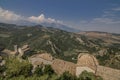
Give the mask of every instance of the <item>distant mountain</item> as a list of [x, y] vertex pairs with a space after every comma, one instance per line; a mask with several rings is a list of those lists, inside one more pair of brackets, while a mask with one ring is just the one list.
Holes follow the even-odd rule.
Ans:
[[[60, 29], [65, 31], [72, 32], [80, 32], [81, 30], [76, 29], [69, 27], [69, 26], [58, 23], [42, 23], [38, 24], [27, 21], [19, 21], [21, 22], [16, 22], [15, 24], [1, 23], [0, 22], [0, 27], [8, 28], [12, 27], [13, 28], [22, 28], [28, 26], [26, 27], [34, 26], [38, 25], [36, 26], [41, 25], [45, 27], [51, 27]], [[10, 26], [7, 26], [8, 25]], [[18, 27], [18, 25], [19, 25], [19, 26]]]
[[57, 23], [42, 23], [43, 26], [56, 28], [70, 32], [80, 32], [81, 30], [76, 29], [69, 27], [69, 26]]
[[75, 62], [76, 61], [71, 59], [75, 58], [76, 59], [78, 54], [82, 52], [82, 53], [86, 53], [87, 52], [96, 56], [99, 61], [100, 64], [111, 67], [115, 68], [120, 69], [120, 34], [115, 34], [103, 32], [97, 32], [97, 31], [75, 33], [65, 31], [57, 28], [49, 27], [45, 27], [41, 25], [31, 26], [25, 26], [21, 28], [17, 28], [15, 27], [20, 27], [22, 26], [7, 24], [0, 24], [0, 44], [4, 45], [5, 46], [9, 49], [13, 49], [13, 47], [16, 43], [19, 46], [26, 44], [30, 45], [31, 49], [35, 51], [39, 51], [51, 53], [53, 56], [61, 58], [66, 60]]
[[9, 28], [10, 27], [15, 28], [17, 26], [14, 24], [10, 24], [4, 23], [0, 23], [0, 27], [3, 28]]

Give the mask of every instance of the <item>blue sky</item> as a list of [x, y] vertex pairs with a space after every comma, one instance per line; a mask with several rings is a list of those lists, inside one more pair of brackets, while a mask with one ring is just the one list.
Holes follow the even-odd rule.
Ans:
[[91, 31], [104, 31], [109, 32], [120, 33], [120, 0], [0, 0], [0, 22], [16, 23], [16, 21], [20, 22], [21, 21], [28, 21], [36, 23], [48, 22], [51, 23], [58, 23], [67, 25], [73, 28], [82, 30]]

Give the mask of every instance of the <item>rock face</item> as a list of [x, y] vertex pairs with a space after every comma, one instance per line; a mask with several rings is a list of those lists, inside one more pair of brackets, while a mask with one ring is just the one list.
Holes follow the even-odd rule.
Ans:
[[42, 53], [44, 54], [37, 54], [33, 56], [30, 58], [29, 57], [29, 61], [34, 65], [34, 67], [38, 66], [36, 65], [47, 64], [51, 65], [55, 72], [60, 75], [61, 74], [66, 71], [68, 71], [72, 74], [75, 75], [76, 64], [75, 64], [71, 62], [66, 61], [58, 59], [54, 59], [51, 55], [47, 53]]
[[30, 49], [29, 45], [24, 45], [21, 47], [16, 46], [18, 45], [14, 45], [14, 51], [6, 49], [5, 48], [2, 52], [7, 54], [8, 55], [12, 55], [16, 56], [19, 55], [17, 56], [22, 57], [26, 51], [29, 51]]
[[37, 54], [29, 58], [30, 62], [34, 65], [33, 66], [44, 64], [48, 64], [51, 65], [55, 72], [60, 75], [61, 74], [66, 71], [67, 71], [74, 75], [79, 76], [82, 72], [82, 71], [86, 70], [86, 71], [95, 73], [95, 74], [100, 76], [105, 80], [120, 80], [120, 70], [113, 69], [108, 67], [100, 66], [96, 58], [92, 55], [84, 53], [79, 54], [77, 64], [75, 64], [71, 62], [66, 61], [58, 59], [54, 59], [50, 54], [44, 53], [42, 54]]
[[37, 54], [32, 56], [32, 58], [40, 58], [50, 61], [54, 60], [53, 59], [52, 55], [47, 53], [43, 53], [41, 54]]
[[76, 76], [79, 76], [82, 72], [86, 70], [88, 72], [96, 73], [95, 72], [95, 71], [88, 67], [76, 67]]
[[83, 70], [87, 70], [88, 72], [92, 72], [96, 74], [97, 75], [101, 76], [104, 80], [120, 80], [120, 70], [114, 69], [107, 67], [106, 67], [99, 65], [98, 61], [97, 60], [93, 55], [82, 53], [83, 54], [79, 54], [77, 63], [76, 72], [77, 77]]
[[33, 56], [29, 58], [29, 61], [35, 66], [43, 64], [50, 64], [51, 65], [53, 61], [53, 57], [49, 54], [45, 53], [41, 54], [39, 54], [33, 55]]
[[57, 74], [61, 74], [66, 71], [70, 72], [71, 74], [75, 75], [76, 70], [75, 72], [76, 68], [76, 64], [75, 64], [71, 62], [66, 61], [58, 59], [54, 59], [56, 60], [53, 60], [52, 68], [54, 69]]
[[102, 66], [98, 66], [97, 73], [97, 75], [99, 75], [105, 80], [120, 80], [120, 70], [114, 69], [107, 67]]
[[94, 70], [95, 72], [97, 69], [97, 67], [99, 64], [97, 60], [94, 56], [89, 54], [82, 53], [78, 55], [77, 67], [84, 67], [82, 66], [87, 67], [88, 67]]

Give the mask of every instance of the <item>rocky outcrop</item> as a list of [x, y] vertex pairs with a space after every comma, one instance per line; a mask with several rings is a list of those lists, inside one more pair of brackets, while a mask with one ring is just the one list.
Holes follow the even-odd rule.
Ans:
[[51, 65], [53, 60], [53, 58], [50, 54], [44, 53], [40, 54], [33, 55], [33, 56], [29, 58], [29, 61], [35, 66], [43, 64], [47, 64]]
[[97, 75], [99, 75], [105, 80], [120, 80], [120, 70], [114, 69], [107, 67], [102, 66], [98, 66], [97, 71]]
[[29, 60], [34, 66], [34, 67], [38, 65], [44, 64], [48, 64], [51, 65], [54, 70], [57, 74], [61, 74], [66, 71], [68, 71], [72, 74], [75, 75], [76, 64], [75, 64], [71, 62], [66, 61], [58, 59], [54, 59], [50, 54], [46, 53], [41, 53], [43, 54], [39, 54], [33, 55], [33, 56], [29, 58]]
[[32, 56], [31, 58], [41, 58], [46, 60], [51, 61], [54, 59], [51, 54], [45, 53], [41, 53], [43, 54], [37, 54]]
[[36, 65], [47, 64], [51, 65], [55, 72], [60, 75], [61, 74], [66, 71], [67, 71], [74, 75], [79, 76], [82, 72], [82, 71], [86, 70], [86, 71], [95, 73], [95, 75], [99, 75], [100, 76], [105, 80], [120, 80], [120, 70], [118, 70], [102, 66], [100, 66], [96, 58], [92, 55], [85, 53], [81, 53], [79, 54], [77, 64], [70, 62], [59, 59], [54, 59], [51, 55], [47, 53], [42, 53], [44, 54], [37, 54], [29, 58], [29, 60], [30, 60], [32, 64], [36, 66]]
[[84, 53], [80, 53], [78, 56], [77, 66], [80, 67], [88, 67], [94, 70], [95, 72], [97, 69], [97, 67], [99, 64], [96, 58], [92, 55]]
[[53, 60], [52, 68], [54, 69], [57, 74], [61, 74], [66, 71], [70, 72], [71, 74], [75, 75], [76, 71], [76, 64], [75, 64], [71, 62], [66, 61], [58, 59], [54, 59], [56, 60]]
[[22, 57], [26, 51], [29, 51], [30, 49], [29, 45], [24, 45], [21, 47], [16, 46], [18, 45], [14, 45], [14, 51], [6, 49], [5, 48], [2, 52], [7, 54], [8, 55], [15, 55], [13, 56], [19, 55], [19, 57]]
[[79, 54], [77, 64], [76, 71], [76, 75], [79, 75], [83, 70], [87, 70], [86, 71], [95, 73], [95, 74], [100, 76], [105, 80], [120, 80], [120, 70], [114, 69], [108, 67], [100, 66], [97, 60], [93, 55], [82, 53], [83, 54]]

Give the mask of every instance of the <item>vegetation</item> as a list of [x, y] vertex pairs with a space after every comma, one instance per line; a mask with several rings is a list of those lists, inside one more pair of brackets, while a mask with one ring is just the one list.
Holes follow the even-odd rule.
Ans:
[[36, 76], [41, 76], [45, 74], [50, 75], [48, 76], [52, 76], [54, 73], [55, 75], [55, 73], [51, 66], [49, 65], [46, 65], [42, 66], [37, 66], [35, 69], [34, 74], [38, 75]]
[[[42, 51], [50, 53], [55, 57], [63, 59], [68, 61], [75, 62], [76, 62], [76, 60], [72, 60], [72, 58], [76, 58], [74, 59], [78, 58], [76, 57], [79, 53], [80, 52], [88, 51], [90, 54], [94, 54], [97, 58], [99, 61], [101, 65], [108, 66], [113, 68], [120, 69], [120, 61], [118, 56], [120, 55], [120, 42], [119, 38], [120, 34], [110, 34], [114, 37], [110, 37], [111, 42], [108, 42], [108, 36], [100, 37], [99, 38], [95, 37], [87, 36], [83, 34], [84, 35], [78, 34], [77, 34], [53, 28], [49, 28], [41, 26], [41, 25], [31, 27], [12, 25], [14, 24], [6, 24], [0, 23], [0, 34], [2, 34], [2, 36], [0, 36], [0, 51], [4, 49], [4, 47], [8, 49], [13, 50], [13, 46], [16, 44], [21, 47], [22, 46], [25, 44], [28, 44], [32, 50], [32, 52], [28, 55], [30, 56], [34, 54], [35, 52], [33, 51], [39, 52], [37, 51]], [[104, 49], [108, 50], [101, 56], [102, 55], [98, 52], [101, 50], [102, 50]], [[25, 59], [27, 59], [28, 56], [24, 55], [25, 56], [21, 56]], [[8, 37], [4, 37], [4, 35], [8, 35]], [[101, 34], [100, 31], [99, 34]]]
[[17, 58], [15, 57], [11, 57], [7, 59], [6, 60], [6, 66], [5, 64], [6, 68], [6, 72], [5, 70], [6, 74], [7, 79], [8, 78], [15, 77], [22, 75], [24, 75], [26, 77], [31, 75], [31, 73], [32, 65], [27, 61], [21, 61]]
[[2, 44], [0, 44], [0, 53], [3, 49], [4, 51], [5, 46]]
[[[56, 78], [57, 78], [57, 76], [54, 72], [54, 71], [51, 67], [50, 65], [46, 65], [43, 67], [38, 67], [36, 68], [34, 74], [32, 71], [33, 67], [32, 66], [28, 61], [29, 60], [24, 60], [17, 57], [9, 57], [4, 60], [6, 60], [6, 64], [4, 66], [0, 66], [0, 80], [5, 80], [3, 79], [8, 80], [17, 80], [15, 79], [22, 80], [35, 80], [39, 79], [40, 80], [44, 80], [48, 79], [52, 80]], [[5, 76], [4, 74], [5, 72]]]
[[29, 62], [28, 60], [24, 60], [17, 57], [7, 57], [6, 59], [5, 57], [6, 63], [6, 64], [2, 66], [0, 66], [0, 80], [102, 80], [102, 79], [100, 76], [99, 78], [97, 77], [92, 73], [84, 72], [78, 77], [74, 76], [68, 72], [65, 72], [59, 76], [56, 74], [50, 65], [41, 65], [36, 67], [34, 71], [35, 72], [31, 72], [33, 71], [33, 67], [32, 66]]
[[44, 74], [48, 74], [50, 76], [55, 73], [54, 72], [54, 71], [50, 65], [45, 65], [44, 72]]
[[79, 77], [78, 79], [81, 80], [103, 80], [100, 76], [96, 76], [92, 73], [91, 72], [83, 71]]
[[[6, 68], [5, 66], [0, 66], [0, 77], [3, 77], [3, 73], [5, 72]], [[0, 80], [1, 80], [1, 79], [0, 78]]]
[[68, 72], [64, 72], [57, 80], [78, 80], [76, 76], [74, 76]]
[[64, 72], [57, 80], [103, 80], [100, 76], [96, 76], [92, 73], [91, 72], [83, 71], [79, 76], [79, 77], [74, 76], [72, 75], [68, 72]]
[[41, 66], [39, 67], [38, 65], [35, 69], [34, 74], [38, 76], [42, 76], [44, 74], [43, 71], [43, 67]]

